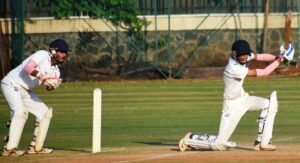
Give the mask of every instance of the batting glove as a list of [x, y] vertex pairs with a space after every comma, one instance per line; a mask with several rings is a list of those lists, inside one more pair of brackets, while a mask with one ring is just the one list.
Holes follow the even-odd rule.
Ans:
[[285, 49], [284, 44], [284, 42], [280, 47], [280, 54], [283, 56], [285, 60], [291, 61], [292, 60], [294, 55], [294, 51], [295, 51], [293, 43], [289, 43], [289, 49]]
[[254, 55], [255, 57], [254, 53], [250, 53], [250, 54], [247, 58], [247, 62], [248, 62], [254, 59]]

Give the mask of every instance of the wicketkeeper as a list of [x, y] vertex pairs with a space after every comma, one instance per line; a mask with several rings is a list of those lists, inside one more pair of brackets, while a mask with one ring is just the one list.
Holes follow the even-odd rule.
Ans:
[[31, 90], [40, 85], [43, 85], [47, 91], [51, 91], [59, 86], [61, 82], [60, 75], [60, 71], [57, 65], [63, 64], [67, 59], [67, 52], [70, 51], [67, 43], [61, 39], [52, 41], [49, 47], [49, 51], [44, 50], [40, 50], [36, 52], [23, 61], [19, 66], [12, 70], [5, 76], [1, 82], [1, 88], [4, 96], [8, 104], [11, 117], [10, 122], [6, 124], [9, 129], [9, 135], [6, 137], [7, 143], [4, 148], [2, 154], [4, 156], [9, 156], [13, 155], [17, 156], [24, 155], [25, 151], [17, 150], [18, 146], [24, 126], [28, 117], [28, 111], [36, 116], [35, 128], [32, 140], [27, 153], [31, 154], [40, 153], [52, 153], [53, 149], [43, 147], [52, 116], [52, 108], [49, 107], [34, 93]]
[[[254, 54], [252, 51], [248, 42], [244, 40], [238, 40], [233, 43], [231, 50], [231, 56], [224, 72], [224, 88], [223, 105], [219, 131], [218, 136], [208, 135], [201, 135], [189, 133], [179, 142], [179, 148], [182, 152], [189, 148], [206, 149], [219, 151], [228, 150], [228, 148], [236, 146], [236, 143], [228, 141], [235, 129], [242, 116], [248, 111], [261, 111], [260, 117], [258, 119], [258, 135], [254, 143], [254, 150], [259, 151], [263, 150], [270, 151], [276, 150], [275, 146], [271, 144], [272, 134], [275, 116], [278, 110], [278, 105], [276, 91], [273, 91], [268, 99], [255, 96], [250, 96], [243, 88], [243, 83], [246, 76], [255, 77], [267, 76], [279, 66], [281, 62], [285, 60], [290, 61], [293, 59], [294, 51], [294, 47], [292, 43], [289, 44], [289, 49], [285, 49], [283, 43], [280, 48], [280, 54], [276, 56], [269, 54]], [[249, 69], [248, 64], [250, 60], [263, 61], [267, 61], [271, 63], [263, 69]]]

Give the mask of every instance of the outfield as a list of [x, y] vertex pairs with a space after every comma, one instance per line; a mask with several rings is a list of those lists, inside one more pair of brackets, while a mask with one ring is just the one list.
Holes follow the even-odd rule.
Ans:
[[[72, 157], [84, 160], [101, 161], [101, 158], [107, 158], [106, 162], [142, 161], [151, 162], [174, 162], [175, 156], [186, 157], [176, 161], [181, 162], [203, 154], [207, 157], [205, 162], [213, 162], [216, 157], [227, 157], [233, 155], [244, 156], [259, 155], [262, 161], [265, 155], [271, 155], [271, 152], [255, 152], [249, 151], [257, 134], [257, 127], [256, 119], [260, 113], [256, 112], [247, 113], [242, 119], [231, 139], [235, 141], [246, 149], [235, 149], [224, 154], [220, 152], [207, 152], [197, 151], [181, 153], [177, 151], [177, 141], [189, 131], [200, 133], [206, 133], [217, 134], [222, 103], [223, 83], [222, 78], [209, 80], [179, 80], [131, 81], [65, 83], [58, 89], [53, 92], [47, 92], [40, 88], [34, 91], [50, 106], [54, 108], [54, 115], [46, 141], [47, 146], [56, 149], [55, 153], [50, 155], [39, 155], [19, 157], [0, 157], [0, 162], [22, 161], [45, 162], [68, 160]], [[247, 92], [255, 96], [268, 97], [272, 90], [278, 90], [279, 110], [275, 123], [273, 143], [278, 146], [278, 151], [274, 152], [275, 156], [279, 155], [281, 159], [274, 159], [285, 162], [297, 162], [300, 158], [299, 152], [293, 153], [294, 149], [300, 149], [300, 122], [299, 118], [300, 112], [300, 77], [274, 77], [270, 78], [251, 78], [246, 80], [244, 86]], [[92, 132], [92, 94], [94, 88], [101, 88], [103, 93], [102, 132], [102, 142], [103, 152], [98, 154], [91, 154]], [[5, 122], [9, 117], [7, 106], [2, 94], [0, 94], [0, 139], [6, 135]], [[19, 147], [24, 150], [30, 142], [33, 130], [34, 117], [31, 115], [28, 120]], [[140, 153], [153, 156], [148, 159], [133, 158]], [[195, 158], [194, 162], [200, 162], [202, 158]], [[0, 141], [0, 147], [5, 143]], [[248, 161], [252, 162], [250, 156]], [[120, 158], [115, 160], [112, 158]]]

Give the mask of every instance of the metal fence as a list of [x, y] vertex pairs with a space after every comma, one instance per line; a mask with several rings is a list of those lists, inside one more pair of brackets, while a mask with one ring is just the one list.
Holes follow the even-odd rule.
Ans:
[[[151, 15], [155, 14], [155, 8], [158, 14], [168, 14], [168, 9], [170, 6], [171, 14], [200, 14], [207, 13], [222, 0], [138, 0], [138, 4], [142, 14], [145, 15]], [[225, 0], [220, 6], [214, 13], [231, 13], [238, 4], [240, 5], [240, 13], [251, 13], [264, 12], [264, 8], [265, 0]], [[288, 10], [297, 10], [297, 1], [291, 0], [272, 0], [270, 3], [270, 12], [275, 13], [281, 12], [285, 12]]]
[[[257, 0], [176, 0], [136, 0], [138, 6], [139, 6], [141, 15], [168, 15], [168, 29], [163, 37], [159, 38], [157, 27], [154, 32], [153, 30], [155, 40], [153, 48], [154, 52], [152, 61], [147, 59], [149, 54], [146, 47], [147, 41], [145, 38], [144, 44], [140, 46], [134, 39], [127, 37], [125, 33], [119, 31], [118, 27], [116, 26], [115, 36], [115, 45], [110, 45], [101, 34], [98, 34], [113, 50], [114, 55], [116, 55], [118, 59], [118, 66], [121, 61], [127, 64], [136, 63], [137, 59], [138, 58], [144, 62], [150, 62], [156, 69], [158, 71], [166, 78], [175, 78], [181, 75], [184, 69], [205, 46], [220, 30], [217, 27], [212, 29], [206, 33], [205, 37], [201, 37], [198, 44], [194, 47], [193, 52], [185, 53], [189, 55], [181, 56], [181, 51], [186, 44], [185, 40], [191, 38], [197, 31], [210, 14], [217, 13], [260, 13], [264, 12], [265, 1]], [[18, 45], [18, 47], [13, 47], [14, 54], [22, 54], [23, 50], [24, 34], [23, 26], [24, 28], [23, 18], [40, 17], [52, 17], [50, 10], [51, 7], [42, 7], [38, 0], [16, 0], [12, 1], [8, 0], [0, 0], [0, 16], [11, 17], [14, 22], [13, 27], [13, 45]], [[204, 19], [200, 21], [194, 29], [185, 33], [183, 38], [174, 41], [171, 29], [171, 14], [206, 14]], [[279, 12], [286, 13], [288, 10], [299, 11], [300, 0], [272, 0], [270, 3], [270, 12]], [[122, 54], [119, 53], [119, 40], [127, 41], [126, 42], [130, 51], [130, 55], [127, 60], [122, 61]], [[160, 57], [158, 52], [159, 40], [164, 40], [168, 52], [164, 52], [164, 57]], [[220, 24], [224, 25], [226, 22], [233, 14], [227, 14], [225, 19], [221, 20]], [[82, 13], [73, 12], [73, 16], [89, 16]], [[178, 65], [174, 66], [173, 62], [174, 58], [180, 58]], [[22, 59], [20, 55], [14, 55], [16, 63]], [[24, 12], [20, 9], [20, 3], [23, 6]], [[154, 24], [157, 24], [157, 17], [155, 16]], [[147, 38], [147, 31], [145, 30], [145, 35]], [[172, 47], [172, 44], [176, 44], [176, 47]], [[157, 60], [163, 60], [160, 62]]]
[[[135, 0], [138, 6], [139, 6], [141, 15], [155, 15], [155, 13], [161, 15], [168, 14], [169, 10], [171, 14], [204, 14], [209, 12], [213, 8], [221, 1], [225, 1], [212, 13], [231, 13], [236, 7], [236, 5], [240, 5], [240, 13], [253, 13], [264, 12], [264, 6], [265, 0]], [[41, 5], [38, 0], [24, 0], [25, 12], [25, 17], [51, 17], [53, 16], [50, 11], [50, 7], [46, 7]], [[270, 3], [270, 12], [273, 13], [287, 12], [288, 10], [297, 11], [297, 1], [293, 0], [271, 0]], [[7, 6], [10, 6], [10, 0], [0, 0], [0, 18], [5, 14], [9, 16], [11, 12]], [[74, 12], [72, 16], [88, 16], [87, 14]]]

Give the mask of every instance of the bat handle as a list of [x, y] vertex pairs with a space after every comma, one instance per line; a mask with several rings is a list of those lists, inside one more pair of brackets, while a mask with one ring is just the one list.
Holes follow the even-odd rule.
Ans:
[[289, 43], [291, 42], [285, 42], [285, 45], [284, 46], [287, 51], [289, 48]]

